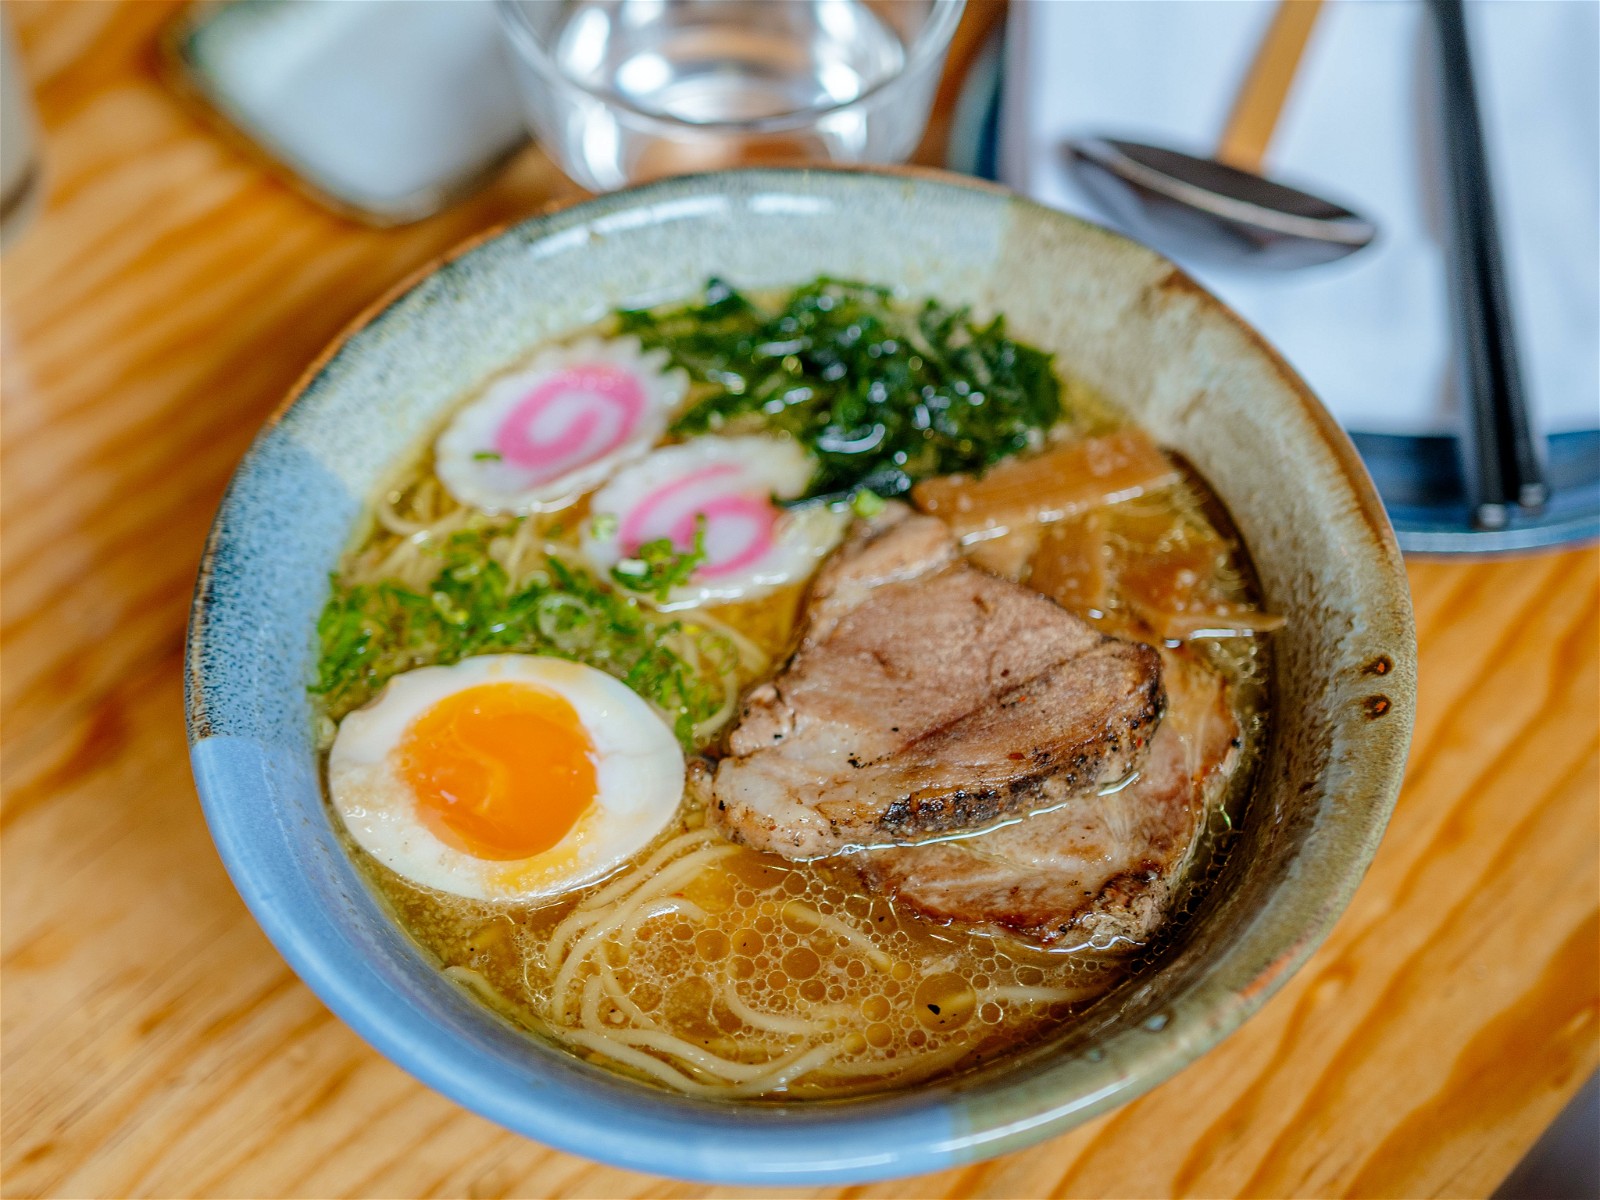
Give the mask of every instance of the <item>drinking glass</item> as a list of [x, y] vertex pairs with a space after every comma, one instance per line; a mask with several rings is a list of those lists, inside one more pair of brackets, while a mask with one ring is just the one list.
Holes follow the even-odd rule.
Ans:
[[549, 153], [573, 179], [591, 190], [608, 190], [664, 175], [743, 164], [813, 161], [894, 163], [906, 159], [922, 135], [947, 48], [966, 0], [497, 0], [529, 125]]

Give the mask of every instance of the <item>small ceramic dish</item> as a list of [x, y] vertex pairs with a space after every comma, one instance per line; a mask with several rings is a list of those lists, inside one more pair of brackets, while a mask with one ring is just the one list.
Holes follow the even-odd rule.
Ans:
[[[1399, 789], [1414, 707], [1414, 638], [1406, 577], [1382, 508], [1349, 441], [1280, 358], [1230, 312], [1162, 258], [1114, 234], [969, 180], [908, 172], [752, 170], [677, 179], [603, 197], [514, 227], [463, 249], [370, 309], [309, 371], [276, 421], [256, 440], [222, 504], [202, 564], [188, 642], [188, 716], [194, 771], [217, 847], [247, 904], [286, 959], [335, 1012], [394, 1062], [471, 1109], [539, 1141], [635, 1170], [744, 1183], [843, 1183], [943, 1168], [1021, 1147], [1118, 1105], [1178, 1071], [1244, 1021], [1310, 955], [1349, 900], [1379, 841]], [[539, 341], [593, 321], [614, 307], [692, 295], [711, 272], [752, 288], [792, 284], [823, 274], [871, 280], [1005, 315], [1016, 336], [1044, 347], [1198, 468], [1224, 502], [1254, 555], [1267, 606], [1289, 619], [1276, 641], [1276, 725], [1240, 837], [1186, 932], [1161, 960], [1045, 1045], [950, 1081], [890, 1094], [826, 1103], [719, 1103], [678, 1096], [615, 1075], [516, 1030], [440, 973], [392, 920], [341, 849], [321, 790], [306, 685], [314, 670], [316, 617], [364, 501], [458, 395]]]
[[528, 140], [493, 6], [486, 0], [367, 0], [355, 5], [289, 0], [207, 0], [183, 8], [162, 31], [159, 63], [168, 84], [225, 138], [269, 167], [299, 191], [340, 215], [379, 228], [420, 220], [464, 198], [488, 182]]

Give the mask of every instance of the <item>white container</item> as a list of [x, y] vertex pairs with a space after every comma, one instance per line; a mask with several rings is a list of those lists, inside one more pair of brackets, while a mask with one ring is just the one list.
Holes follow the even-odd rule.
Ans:
[[36, 121], [29, 89], [14, 47], [8, 21], [0, 13], [0, 245], [10, 242], [36, 207], [40, 189], [40, 170]]

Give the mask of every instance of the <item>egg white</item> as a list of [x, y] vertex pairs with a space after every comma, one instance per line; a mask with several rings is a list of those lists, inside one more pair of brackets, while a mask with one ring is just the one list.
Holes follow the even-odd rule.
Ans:
[[[580, 550], [602, 578], [625, 559], [620, 536], [628, 514], [660, 489], [708, 467], [727, 468], [727, 473], [699, 490], [686, 492], [677, 508], [686, 512], [719, 496], [742, 494], [789, 499], [803, 494], [815, 471], [814, 459], [789, 439], [759, 436], [729, 437], [710, 436], [659, 448], [640, 461], [619, 471], [591, 500], [591, 512], [599, 518], [586, 522]], [[771, 548], [747, 568], [707, 578], [697, 574], [671, 591], [657, 606], [670, 610], [757, 597], [786, 584], [804, 579], [837, 543], [849, 519], [849, 513], [822, 503], [789, 509], [778, 515]], [[707, 532], [707, 547], [715, 560], [718, 532], [714, 526]]]
[[[680, 369], [667, 370], [668, 356], [664, 350], [643, 351], [638, 339], [627, 337], [602, 340], [590, 337], [542, 351], [525, 367], [493, 381], [479, 398], [460, 409], [435, 444], [436, 472], [448, 491], [461, 502], [488, 512], [524, 514], [556, 510], [572, 504], [584, 493], [604, 482], [619, 465], [639, 459], [662, 437], [671, 416], [687, 394], [688, 376]], [[603, 364], [628, 372], [640, 382], [645, 396], [645, 409], [622, 443], [554, 478], [534, 481], [523, 467], [493, 457], [496, 436], [509, 414], [540, 384], [561, 371], [588, 364]]]
[[[376, 701], [344, 717], [330, 753], [328, 771], [331, 799], [354, 840], [377, 860], [414, 883], [472, 899], [495, 901], [528, 901], [555, 896], [603, 878], [652, 841], [676, 816], [686, 777], [683, 754], [670, 729], [643, 699], [615, 678], [586, 665], [540, 656], [510, 654], [469, 658], [451, 666], [425, 667], [394, 677]], [[484, 860], [444, 843], [419, 819], [416, 798], [399, 769], [400, 743], [411, 724], [440, 701], [469, 688], [491, 683], [524, 683], [561, 697], [571, 705], [594, 747], [597, 797], [565, 837], [548, 851], [520, 860]]]

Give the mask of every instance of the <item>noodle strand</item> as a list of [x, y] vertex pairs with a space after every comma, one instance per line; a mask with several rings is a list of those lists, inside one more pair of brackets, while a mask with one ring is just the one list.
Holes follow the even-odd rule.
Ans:
[[812, 1022], [800, 1017], [791, 1017], [755, 1009], [747, 1004], [738, 996], [736, 986], [731, 978], [725, 978], [721, 998], [731, 1013], [746, 1025], [769, 1032], [791, 1035], [803, 1035], [817, 1033], [817, 1026]]

